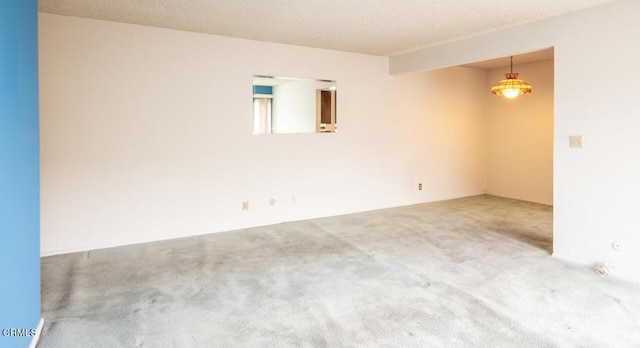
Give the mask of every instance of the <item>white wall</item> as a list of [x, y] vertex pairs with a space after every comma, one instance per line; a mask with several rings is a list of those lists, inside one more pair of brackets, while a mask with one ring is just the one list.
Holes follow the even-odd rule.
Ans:
[[[470, 105], [459, 109], [448, 106], [449, 95], [438, 91], [433, 84], [419, 86], [426, 94], [411, 90], [412, 78], [394, 77], [392, 92], [387, 58], [291, 46], [49, 14], [39, 14], [41, 153], [41, 252], [46, 255], [201, 234], [285, 221], [323, 216], [471, 195], [483, 192], [473, 171], [479, 170], [474, 147], [475, 138], [464, 138], [462, 143], [451, 141], [444, 132], [465, 136], [476, 126]], [[331, 134], [252, 135], [252, 77], [255, 73], [298, 77], [336, 79], [339, 86], [338, 110], [341, 131]], [[399, 92], [405, 89], [430, 102], [421, 106], [425, 118], [391, 99], [415, 103]], [[436, 75], [453, 92], [456, 84], [444, 75]], [[424, 180], [425, 191], [417, 192], [417, 180]], [[241, 211], [242, 200], [249, 200], [249, 211]], [[277, 199], [275, 207], [267, 204], [271, 197]], [[483, 79], [471, 73], [475, 84]], [[461, 69], [452, 76], [466, 76]]]
[[[234, 229], [288, 220], [342, 213], [410, 203], [401, 189], [403, 185], [393, 167], [385, 168], [391, 157], [386, 146], [395, 142], [382, 126], [388, 121], [388, 60], [384, 58], [273, 44], [88, 19], [39, 14], [42, 163], [42, 254], [49, 254], [119, 245]], [[335, 78], [341, 84], [343, 133], [339, 134], [252, 135], [252, 76], [256, 73], [268, 73], [278, 76]], [[241, 211], [242, 200], [250, 201], [250, 211]], [[378, 121], [363, 132], [363, 122]], [[272, 196], [278, 202], [273, 208], [267, 203]]]
[[409, 181], [422, 182], [426, 191], [422, 194], [430, 201], [481, 194], [485, 193], [486, 169], [484, 130], [485, 124], [484, 103], [486, 74], [483, 70], [459, 67], [445, 69], [405, 74], [393, 76], [391, 85], [393, 125], [402, 135], [399, 140], [407, 150], [400, 155], [405, 163], [411, 165], [414, 176]]
[[503, 79], [505, 73], [509, 71], [509, 66], [488, 71], [485, 90], [486, 106], [487, 193], [494, 195], [553, 205], [553, 60], [541, 62], [515, 65], [514, 72], [520, 73], [520, 78], [533, 85], [533, 93], [513, 99], [497, 97], [488, 92], [491, 85]]
[[[635, 97], [633, 89], [621, 86], [620, 81], [635, 81], [640, 79], [640, 22], [637, 15], [640, 11], [640, 2], [633, 0], [619, 0], [609, 4], [533, 23], [429, 48], [390, 59], [390, 72], [397, 73], [434, 69], [547, 48], [555, 46], [554, 151], [554, 256], [585, 264], [605, 261], [612, 265], [612, 274], [634, 281], [640, 281], [640, 226], [638, 222], [637, 199], [640, 195], [640, 167], [636, 159], [640, 153], [640, 143], [635, 140], [640, 129], [640, 98]], [[584, 149], [569, 149], [568, 136], [584, 135]], [[623, 242], [625, 248], [620, 252], [613, 251], [610, 244], [615, 240]]]
[[530, 82], [534, 83], [534, 93], [511, 100], [490, 94], [490, 86], [504, 77], [505, 67], [489, 71], [457, 67], [395, 75], [392, 79], [392, 112], [407, 136], [403, 137], [407, 148], [413, 149], [407, 155], [406, 162], [412, 161], [421, 166], [421, 176], [415, 177], [415, 181], [423, 182], [428, 190], [424, 194], [430, 200], [444, 199], [470, 192], [483, 193], [549, 204], [553, 203], [553, 61], [517, 65], [517, 70]]

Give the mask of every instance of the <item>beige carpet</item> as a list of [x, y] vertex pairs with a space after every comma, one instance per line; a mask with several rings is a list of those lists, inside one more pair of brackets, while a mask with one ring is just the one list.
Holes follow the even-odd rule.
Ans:
[[45, 325], [39, 347], [640, 347], [640, 286], [597, 275], [589, 268], [568, 264], [551, 257], [552, 209], [547, 206], [488, 196], [469, 198], [304, 221], [176, 240], [42, 258], [42, 294]]

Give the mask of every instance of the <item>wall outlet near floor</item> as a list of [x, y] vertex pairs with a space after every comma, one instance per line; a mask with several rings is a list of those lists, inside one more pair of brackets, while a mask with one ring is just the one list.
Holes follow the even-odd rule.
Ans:
[[613, 250], [617, 251], [621, 251], [623, 249], [623, 245], [622, 242], [617, 241], [613, 241], [611, 247], [612, 245]]
[[582, 148], [583, 146], [583, 144], [582, 135], [571, 135], [573, 136], [569, 136], [570, 148]]
[[423, 184], [422, 183], [418, 183], [418, 190], [421, 191], [423, 190]]
[[247, 211], [249, 208], [249, 202], [247, 201], [243, 201], [242, 204], [242, 209], [243, 211]]

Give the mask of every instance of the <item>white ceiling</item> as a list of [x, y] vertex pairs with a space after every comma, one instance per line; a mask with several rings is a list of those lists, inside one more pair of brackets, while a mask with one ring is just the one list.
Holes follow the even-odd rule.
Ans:
[[555, 16], [614, 1], [610, 0], [374, 0], [147, 0], [38, 0], [39, 11], [49, 13], [107, 20], [273, 42], [385, 56], [391, 56], [412, 51], [432, 45]]

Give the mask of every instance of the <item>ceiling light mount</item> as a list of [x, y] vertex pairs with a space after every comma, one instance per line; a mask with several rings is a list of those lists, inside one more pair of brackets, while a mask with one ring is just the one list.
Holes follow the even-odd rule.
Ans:
[[502, 96], [511, 99], [523, 94], [528, 94], [532, 92], [532, 85], [518, 78], [519, 74], [513, 72], [513, 55], [510, 58], [510, 72], [505, 74], [506, 79], [501, 80], [492, 86], [492, 94]]

